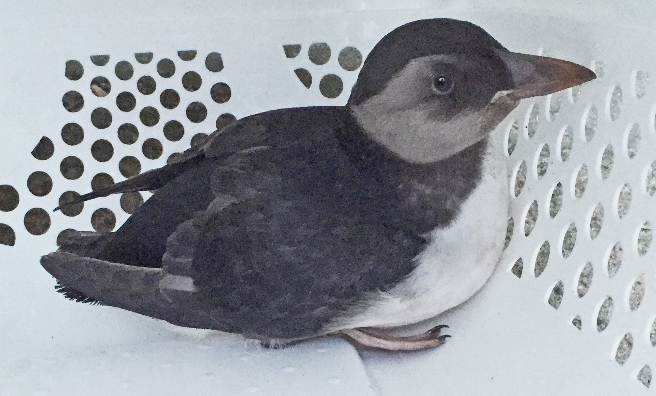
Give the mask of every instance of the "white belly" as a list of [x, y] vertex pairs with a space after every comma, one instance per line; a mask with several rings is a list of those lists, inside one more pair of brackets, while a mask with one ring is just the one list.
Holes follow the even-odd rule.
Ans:
[[417, 266], [405, 280], [387, 292], [372, 293], [363, 303], [342, 315], [329, 326], [332, 331], [348, 328], [367, 327], [395, 327], [419, 322], [437, 315], [467, 300], [485, 284], [493, 271], [502, 253], [508, 216], [509, 199], [505, 164], [488, 152], [483, 166], [481, 183], [465, 202], [459, 215], [449, 228], [435, 230], [426, 235], [431, 240], [426, 249], [415, 258]]

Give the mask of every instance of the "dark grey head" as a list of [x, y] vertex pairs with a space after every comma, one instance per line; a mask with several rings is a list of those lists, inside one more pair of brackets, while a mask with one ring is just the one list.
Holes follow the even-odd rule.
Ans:
[[485, 138], [516, 106], [521, 98], [549, 94], [594, 79], [594, 73], [586, 68], [567, 61], [510, 52], [481, 28], [468, 22], [446, 19], [430, 19], [408, 23], [387, 34], [374, 48], [366, 59], [348, 102], [351, 111], [368, 134], [376, 141], [408, 162], [417, 163], [429, 163], [444, 159]]

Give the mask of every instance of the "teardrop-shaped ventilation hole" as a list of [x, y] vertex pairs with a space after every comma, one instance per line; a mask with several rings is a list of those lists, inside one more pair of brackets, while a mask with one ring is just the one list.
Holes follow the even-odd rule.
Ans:
[[539, 154], [536, 166], [536, 170], [538, 178], [542, 178], [546, 174], [550, 161], [550, 150], [548, 144], [544, 144], [541, 149]]
[[604, 301], [601, 306], [598, 313], [597, 318], [597, 329], [599, 333], [606, 329], [610, 321], [612, 315], [613, 307], [613, 300], [609, 295]]
[[507, 248], [511, 241], [514, 230], [514, 220], [511, 216], [508, 220], [506, 234], [503, 251]]
[[526, 214], [525, 221], [525, 226], [524, 228], [525, 236], [529, 236], [533, 230], [538, 216], [538, 206], [537, 201], [534, 200], [531, 205], [530, 205]]
[[579, 276], [577, 287], [577, 293], [579, 298], [583, 297], [588, 291], [591, 285], [593, 277], [593, 265], [589, 262], [586, 263]]
[[639, 372], [637, 376], [637, 380], [642, 383], [645, 387], [649, 388], [652, 378], [652, 371], [649, 365], [645, 365]]
[[572, 324], [579, 330], [581, 330], [582, 326], [581, 316], [577, 316], [572, 320]]
[[623, 253], [623, 249], [620, 242], [617, 242], [613, 247], [610, 252], [608, 257], [607, 266], [608, 274], [610, 278], [614, 277], [618, 271], [622, 263]]
[[592, 106], [588, 111], [585, 123], [584, 130], [584, 137], [586, 142], [590, 142], [593, 138], [597, 130], [597, 126], [598, 112], [596, 107]]
[[639, 256], [644, 256], [648, 251], [652, 242], [652, 238], [653, 236], [652, 231], [652, 227], [650, 222], [645, 222], [641, 227], [640, 231], [638, 233], [637, 245], [637, 249]]
[[574, 194], [576, 198], [581, 198], [583, 195], [586, 189], [588, 181], [588, 168], [584, 163], [579, 170], [576, 177], [574, 185]]
[[632, 311], [636, 310], [640, 305], [643, 299], [646, 287], [645, 286], [645, 278], [643, 273], [635, 280], [631, 289], [629, 296], [629, 306]]
[[630, 207], [632, 196], [632, 191], [630, 186], [627, 182], [622, 188], [618, 196], [617, 203], [617, 213], [620, 218], [623, 218], [628, 212]]
[[600, 172], [601, 176], [604, 180], [608, 178], [610, 174], [614, 164], [614, 151], [613, 146], [609, 144], [605, 149], [602, 155], [600, 163]]
[[540, 113], [538, 104], [533, 104], [530, 111], [526, 126], [527, 130], [527, 135], [530, 139], [534, 136], [537, 131], [539, 123], [539, 117]]
[[559, 140], [560, 148], [560, 159], [564, 162], [568, 160], [570, 156], [573, 145], [573, 131], [572, 127], [568, 125], [561, 133]]
[[545, 241], [541, 246], [538, 252], [535, 260], [534, 271], [535, 276], [538, 277], [542, 274], [546, 267], [549, 259], [550, 253], [550, 245], [548, 241]]
[[633, 338], [630, 333], [626, 333], [620, 342], [617, 348], [615, 356], [615, 360], [622, 366], [629, 358], [633, 347]]
[[509, 156], [513, 153], [516, 147], [518, 139], [519, 129], [519, 125], [516, 120], [510, 125], [507, 134], [507, 152]]
[[617, 85], [612, 91], [608, 106], [609, 112], [610, 117], [613, 122], [619, 117], [621, 110], [623, 100], [622, 96], [623, 96], [621, 88]]
[[512, 273], [519, 278], [521, 278], [523, 271], [523, 262], [522, 257], [518, 258], [514, 264], [511, 269], [511, 273]]
[[561, 183], [559, 181], [555, 187], [552, 192], [550, 202], [549, 213], [551, 218], [553, 218], [557, 215], [561, 208], [562, 204], [563, 192], [563, 188]]
[[516, 198], [522, 191], [526, 181], [527, 167], [526, 162], [522, 161], [515, 175], [514, 192]]
[[596, 206], [591, 216], [590, 221], [590, 237], [594, 240], [598, 235], [603, 225], [604, 217], [604, 206], [600, 203], [596, 205]]
[[574, 248], [576, 243], [577, 233], [577, 229], [575, 223], [571, 223], [568, 228], [564, 235], [563, 239], [562, 248], [562, 254], [565, 259], [570, 256]]
[[631, 128], [626, 138], [626, 146], [627, 156], [632, 159], [636, 156], [638, 151], [641, 139], [641, 132], [639, 124], [634, 123]]
[[645, 180], [645, 190], [650, 196], [654, 196], [656, 192], [656, 161], [653, 161], [650, 166], [650, 167], [647, 172], [647, 174]]
[[554, 286], [550, 295], [548, 299], [548, 302], [553, 308], [558, 309], [562, 301], [564, 293], [564, 285], [562, 281], [558, 281], [556, 285]]

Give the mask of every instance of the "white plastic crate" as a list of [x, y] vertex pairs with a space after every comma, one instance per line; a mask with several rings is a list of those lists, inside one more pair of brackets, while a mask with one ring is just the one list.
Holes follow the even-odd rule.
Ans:
[[[582, 395], [652, 394], [649, 386], [656, 363], [656, 252], [650, 245], [656, 216], [656, 92], [653, 82], [656, 62], [652, 4], [635, 4], [506, 1], [494, 8], [485, 2], [385, 1], [346, 1], [317, 4], [302, 1], [236, 2], [214, 1], [105, 2], [72, 0], [64, 2], [25, 1], [0, 5], [0, 243], [0, 352], [0, 395], [235, 395], [245, 393], [273, 395], [462, 395], [466, 394], [531, 395], [577, 394]], [[594, 68], [600, 78], [578, 89], [524, 101], [499, 127], [494, 139], [506, 156], [512, 197], [510, 241], [497, 269], [485, 288], [468, 302], [435, 319], [405, 331], [422, 331], [438, 323], [449, 324], [452, 338], [438, 350], [400, 354], [355, 349], [342, 339], [322, 338], [280, 350], [264, 350], [236, 336], [211, 331], [187, 330], [118, 309], [72, 303], [53, 291], [54, 281], [39, 265], [39, 256], [56, 249], [56, 238], [64, 228], [87, 229], [118, 226], [128, 217], [118, 195], [87, 202], [80, 214], [51, 212], [65, 191], [88, 192], [94, 176], [103, 172], [119, 182], [139, 163], [141, 171], [164, 165], [169, 154], [186, 149], [195, 133], [211, 133], [222, 121], [280, 107], [344, 104], [357, 77], [360, 61], [383, 35], [407, 21], [432, 17], [449, 17], [476, 22], [512, 51], [549, 54]], [[75, 94], [64, 96], [74, 90], [85, 100], [81, 108]], [[102, 112], [99, 107], [112, 114], [110, 126]], [[128, 210], [134, 196], [123, 200]]]

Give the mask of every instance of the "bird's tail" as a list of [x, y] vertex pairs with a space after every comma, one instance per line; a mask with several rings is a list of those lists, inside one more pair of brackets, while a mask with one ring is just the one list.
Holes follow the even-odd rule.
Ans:
[[161, 295], [159, 285], [160, 280], [165, 276], [162, 268], [147, 268], [114, 263], [87, 257], [79, 256], [73, 253], [58, 251], [49, 254], [41, 258], [41, 265], [59, 281], [58, 289], [69, 298], [85, 302], [95, 302], [105, 305], [113, 306], [150, 316], [161, 318], [164, 314], [166, 302]]

